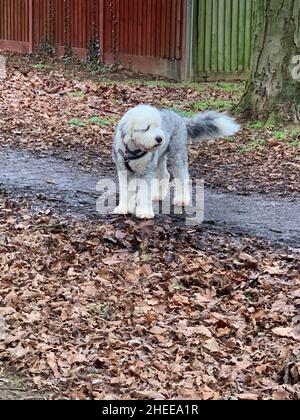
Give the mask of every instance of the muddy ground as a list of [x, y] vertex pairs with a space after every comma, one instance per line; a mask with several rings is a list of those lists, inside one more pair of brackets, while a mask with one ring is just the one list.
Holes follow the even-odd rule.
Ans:
[[[107, 220], [118, 220], [112, 215], [114, 204], [114, 200], [112, 195], [112, 206], [107, 216], [98, 213], [96, 207], [97, 201], [101, 196], [97, 189], [97, 184], [110, 177], [117, 184], [115, 170], [110, 164], [91, 172], [82, 169], [77, 163], [78, 159], [75, 153], [71, 154], [66, 160], [44, 154], [39, 154], [5, 148], [0, 151], [0, 188], [14, 196], [26, 197], [32, 201], [34, 210], [49, 209], [71, 216]], [[300, 225], [299, 221], [300, 209], [300, 198], [296, 196], [290, 198], [269, 194], [257, 194], [245, 195], [230, 193], [226, 193], [206, 187], [204, 191], [204, 224], [222, 231], [252, 235], [280, 244], [290, 245], [296, 248], [300, 246]], [[175, 225], [184, 223], [184, 216], [174, 215], [172, 221]], [[189, 219], [191, 224], [200, 224], [192, 219], [196, 216], [190, 215]], [[163, 222], [165, 218], [161, 216], [156, 220]], [[196, 203], [202, 209], [203, 203]]]
[[46, 391], [42, 392], [36, 389], [30, 380], [19, 374], [5, 371], [1, 371], [0, 374], [0, 400], [45, 400], [54, 397], [54, 393], [47, 393]]

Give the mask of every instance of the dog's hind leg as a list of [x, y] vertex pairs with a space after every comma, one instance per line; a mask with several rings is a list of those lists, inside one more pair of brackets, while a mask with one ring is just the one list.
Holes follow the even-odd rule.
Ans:
[[169, 193], [170, 175], [168, 171], [167, 164], [167, 158], [165, 157], [166, 158], [162, 158], [160, 162], [156, 171], [156, 175], [152, 185], [152, 197], [153, 201], [161, 201], [165, 200]]
[[188, 153], [184, 152], [177, 155], [173, 157], [172, 162], [173, 171], [175, 188], [174, 205], [179, 207], [184, 206], [188, 206], [191, 200], [190, 193], [190, 180], [188, 168], [188, 159], [187, 154]]

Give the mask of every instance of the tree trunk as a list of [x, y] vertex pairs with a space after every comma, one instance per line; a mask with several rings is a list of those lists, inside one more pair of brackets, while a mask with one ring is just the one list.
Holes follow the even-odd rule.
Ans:
[[276, 120], [300, 122], [300, 0], [255, 0], [254, 49], [253, 63], [245, 93], [236, 111], [246, 118], [267, 120], [271, 118]]

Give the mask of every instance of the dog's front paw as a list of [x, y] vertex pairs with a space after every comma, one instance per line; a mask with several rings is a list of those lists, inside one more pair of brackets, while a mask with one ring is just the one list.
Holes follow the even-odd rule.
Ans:
[[128, 213], [128, 208], [127, 206], [123, 206], [119, 205], [119, 206], [115, 208], [114, 213], [114, 214], [119, 215], [127, 215]]
[[137, 208], [136, 213], [136, 217], [140, 219], [147, 219], [145, 220], [153, 219], [155, 217], [153, 209], [141, 208]]

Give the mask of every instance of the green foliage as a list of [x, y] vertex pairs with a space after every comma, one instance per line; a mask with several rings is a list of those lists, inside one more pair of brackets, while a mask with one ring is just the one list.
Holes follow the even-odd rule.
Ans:
[[180, 115], [185, 118], [190, 118], [192, 117], [197, 113], [193, 111], [188, 111], [182, 110], [178, 108], [174, 108], [170, 109], [172, 110]]
[[76, 118], [71, 118], [73, 119], [69, 120], [69, 125], [71, 126], [82, 127], [86, 127], [87, 125], [88, 124], [80, 119]]
[[[97, 65], [93, 65], [92, 68], [92, 70], [96, 72], [97, 74], [101, 75], [101, 82], [104, 75], [105, 79], [107, 76], [117, 71], [118, 70], [118, 66], [117, 64], [113, 64], [109, 65], [105, 64], [99, 62]], [[112, 83], [110, 84], [116, 84], [117, 82], [113, 80], [111, 80]], [[108, 82], [110, 82], [109, 78], [108, 80], [107, 78]]]
[[293, 137], [298, 137], [300, 134], [300, 128], [292, 128], [290, 131], [290, 135]]
[[221, 140], [225, 141], [229, 143], [234, 143], [236, 140], [237, 139], [233, 136], [229, 136], [231, 137], [225, 137]]
[[107, 306], [103, 306], [101, 312], [102, 317], [106, 320], [110, 320], [111, 316], [111, 310], [109, 305], [105, 305]]
[[102, 127], [108, 126], [115, 123], [117, 119], [116, 115], [108, 119], [104, 119], [99, 117], [100, 116], [92, 116], [94, 117], [90, 117], [87, 121], [83, 121], [82, 119], [77, 118], [73, 118], [69, 120], [68, 124], [71, 126], [82, 127], [80, 128], [86, 127], [89, 125], [98, 125]]
[[200, 93], [204, 92], [209, 86], [207, 83], [199, 83], [191, 82], [189, 83], [182, 83], [181, 82], [180, 87], [191, 89], [199, 92]]
[[180, 283], [178, 282], [174, 282], [172, 285], [172, 289], [178, 291], [184, 290], [184, 286]]
[[36, 63], [38, 64], [34, 64], [31, 66], [35, 69], [40, 70], [44, 70], [48, 68], [49, 66], [46, 64], [40, 63]]
[[222, 90], [224, 93], [241, 94], [242, 94], [245, 88], [245, 84], [240, 82], [238, 83], [231, 83], [220, 82], [216, 83], [215, 87]]
[[224, 111], [232, 108], [233, 106], [233, 101], [227, 100], [219, 100], [209, 99], [211, 100], [203, 101], [197, 101], [193, 106], [193, 110], [197, 112], [197, 111], [201, 111], [205, 110], [212, 109], [219, 111]]
[[147, 86], [168, 87], [172, 85], [171, 83], [166, 81], [160, 80], [151, 80], [149, 81], [143, 81], [143, 84]]
[[147, 263], [153, 261], [153, 256], [148, 254], [146, 254], [141, 257], [141, 261]]
[[104, 120], [97, 116], [96, 116], [89, 118], [89, 123], [92, 124], [107, 125], [108, 121], [106, 120]]
[[81, 91], [74, 91], [76, 92], [72, 92], [68, 93], [69, 98], [70, 97], [77, 98], [83, 98], [85, 97], [85, 93]]
[[247, 123], [244, 126], [245, 128], [250, 129], [261, 129], [265, 127], [265, 123], [261, 121], [255, 121], [257, 122], [251, 121]]
[[57, 50], [55, 42], [52, 40], [47, 39], [43, 39], [39, 44], [36, 51], [39, 55], [54, 57], [56, 54], [56, 50]]
[[250, 153], [258, 149], [260, 149], [266, 146], [266, 141], [261, 139], [255, 139], [240, 147], [240, 152], [244, 154], [245, 153]]
[[101, 51], [100, 50], [100, 41], [97, 39], [91, 39], [88, 46], [87, 61], [88, 64], [93, 67], [94, 66], [98, 66], [99, 64], [99, 59]]
[[288, 133], [284, 131], [275, 131], [273, 134], [276, 139], [281, 140], [286, 140], [287, 138]]
[[63, 59], [66, 64], [68, 64], [72, 62], [73, 54], [73, 49], [71, 44], [70, 43], [66, 43], [64, 47], [64, 55]]
[[293, 140], [289, 142], [288, 141], [289, 146], [297, 148], [300, 148], [300, 140], [296, 139], [294, 140]]
[[92, 117], [88, 120], [89, 124], [97, 124], [101, 127], [107, 126], [114, 122], [115, 122], [115, 117], [113, 117], [109, 119], [103, 119], [97, 116], [93, 116], [95, 117]]
[[277, 123], [275, 119], [274, 118], [270, 118], [266, 121], [265, 126], [265, 128], [271, 128], [271, 129], [276, 127]]

